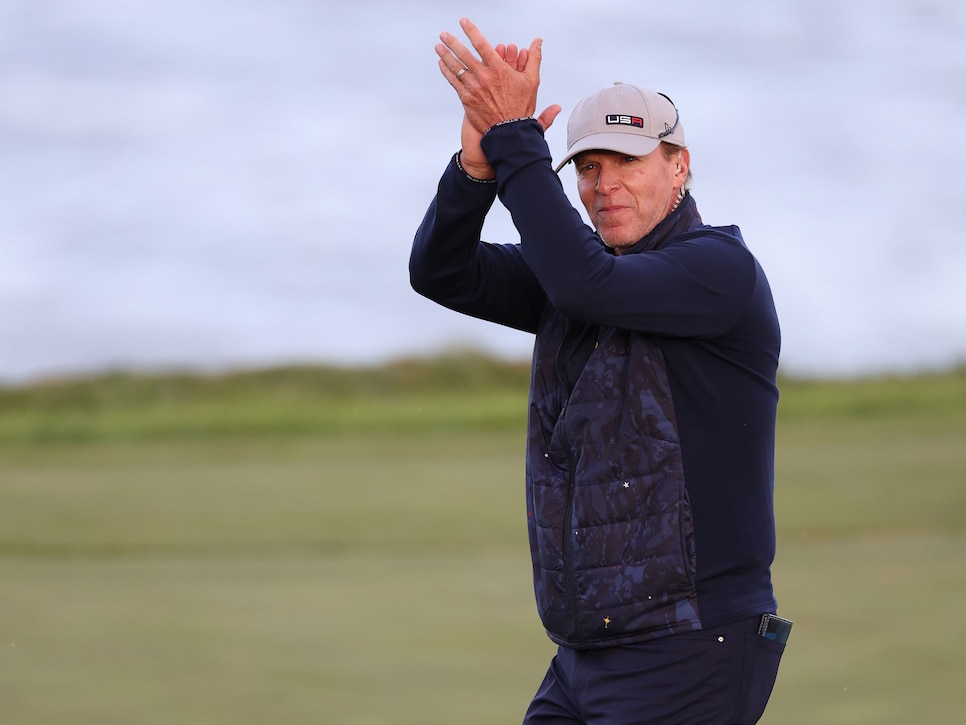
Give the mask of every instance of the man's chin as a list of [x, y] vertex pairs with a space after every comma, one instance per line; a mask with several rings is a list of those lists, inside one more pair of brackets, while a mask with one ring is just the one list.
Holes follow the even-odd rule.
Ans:
[[598, 232], [599, 235], [606, 246], [619, 253], [622, 249], [626, 249], [633, 246], [638, 241], [637, 239], [631, 240], [626, 239], [624, 236], [616, 235], [602, 234]]

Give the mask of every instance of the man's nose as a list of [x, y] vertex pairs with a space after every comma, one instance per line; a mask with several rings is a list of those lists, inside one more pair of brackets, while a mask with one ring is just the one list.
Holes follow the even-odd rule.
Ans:
[[609, 193], [619, 186], [620, 181], [615, 169], [602, 165], [598, 174], [596, 186], [597, 193]]

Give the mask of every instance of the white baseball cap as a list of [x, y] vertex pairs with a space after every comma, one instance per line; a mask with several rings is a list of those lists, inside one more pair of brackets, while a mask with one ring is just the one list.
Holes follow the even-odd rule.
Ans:
[[568, 153], [556, 167], [557, 172], [577, 154], [590, 150], [608, 150], [635, 156], [644, 156], [652, 152], [664, 141], [685, 148], [684, 131], [674, 104], [665, 94], [617, 81], [613, 86], [602, 89], [580, 101], [572, 112], [567, 129]]

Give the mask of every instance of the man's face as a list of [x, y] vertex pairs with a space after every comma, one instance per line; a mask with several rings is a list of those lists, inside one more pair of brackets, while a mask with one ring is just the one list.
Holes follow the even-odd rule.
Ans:
[[635, 244], [655, 228], [672, 209], [679, 190], [687, 176], [688, 153], [685, 149], [668, 159], [660, 148], [645, 156], [636, 157], [609, 151], [594, 150], [579, 154], [574, 160], [577, 174], [578, 194], [592, 222], [605, 244], [618, 252]]

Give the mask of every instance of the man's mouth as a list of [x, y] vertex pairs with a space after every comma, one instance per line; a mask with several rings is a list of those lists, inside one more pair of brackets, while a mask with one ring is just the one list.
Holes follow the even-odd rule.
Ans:
[[610, 205], [602, 207], [598, 210], [598, 214], [609, 215], [621, 211], [627, 207], [616, 205]]

